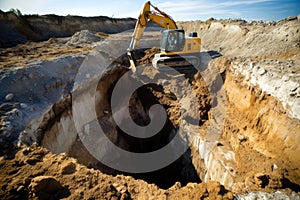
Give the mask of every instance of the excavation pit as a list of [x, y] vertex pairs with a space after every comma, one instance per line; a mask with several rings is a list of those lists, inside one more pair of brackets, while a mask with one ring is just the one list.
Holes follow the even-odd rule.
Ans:
[[[126, 173], [107, 166], [102, 163], [88, 151], [78, 135], [74, 120], [74, 114], [73, 105], [80, 106], [84, 109], [87, 102], [83, 101], [86, 94], [93, 94], [90, 90], [89, 85], [82, 87], [79, 93], [70, 95], [53, 105], [49, 111], [39, 118], [39, 125], [34, 133], [39, 144], [45, 147], [55, 154], [65, 153], [70, 157], [76, 158], [78, 162], [90, 168], [97, 169], [104, 173], [118, 177], [122, 174], [127, 175], [153, 183], [161, 188], [166, 189], [178, 184], [185, 185], [191, 182], [197, 183], [215, 180], [221, 183], [227, 189], [232, 189], [237, 192], [241, 193], [245, 192], [245, 185], [252, 190], [271, 191], [277, 189], [285, 191], [292, 190], [298, 192], [299, 176], [297, 167], [297, 160], [293, 160], [293, 149], [289, 152], [285, 152], [288, 159], [286, 160], [281, 156], [282, 150], [276, 148], [292, 145], [292, 140], [285, 144], [280, 140], [267, 136], [278, 134], [278, 130], [270, 127], [274, 127], [274, 115], [283, 127], [295, 127], [289, 134], [296, 134], [299, 122], [287, 115], [280, 102], [272, 96], [265, 94], [257, 87], [248, 87], [242, 82], [243, 76], [233, 76], [232, 71], [237, 60], [233, 61], [222, 57], [211, 61], [211, 65], [217, 66], [221, 79], [225, 84], [221, 87], [215, 87], [215, 91], [225, 88], [227, 92], [224, 96], [228, 102], [226, 106], [226, 117], [222, 129], [222, 133], [209, 153], [205, 154], [205, 138], [205, 134], [211, 123], [212, 117], [211, 111], [215, 101], [209, 93], [207, 86], [199, 74], [181, 75], [185, 82], [191, 85], [196, 94], [201, 109], [189, 109], [197, 113], [185, 113], [177, 102], [181, 99], [172, 92], [159, 84], [146, 84], [131, 95], [129, 105], [130, 116], [137, 125], [146, 126], [150, 123], [149, 111], [152, 105], [157, 104], [164, 106], [167, 116], [167, 120], [161, 131], [154, 136], [147, 139], [142, 139], [130, 136], [119, 128], [112, 117], [111, 102], [111, 97], [116, 84], [120, 78], [125, 76], [129, 81], [137, 77], [126, 75], [127, 70], [123, 65], [128, 66], [125, 55], [117, 60], [96, 84], [96, 95], [92, 100], [95, 104], [95, 113], [97, 120], [92, 123], [98, 124], [106, 133], [107, 138], [120, 148], [131, 152], [142, 153], [149, 152], [159, 149], [169, 143], [178, 132], [178, 127], [182, 118], [189, 126], [187, 132], [190, 139], [189, 147], [183, 154], [171, 164], [157, 171], [146, 173]], [[184, 81], [168, 80], [161, 78], [158, 72], [146, 65], [143, 66], [142, 76], [157, 76], [161, 83], [167, 84], [171, 89], [183, 87]], [[187, 92], [181, 95], [186, 98], [185, 103], [191, 102]], [[269, 146], [266, 150], [262, 145], [266, 142], [278, 145]], [[256, 136], [264, 130], [268, 130], [264, 135]], [[120, 104], [119, 110], [123, 109], [122, 98]], [[268, 110], [263, 115], [259, 114], [263, 110]], [[256, 105], [254, 109], [249, 110], [252, 105]], [[277, 111], [272, 111], [275, 104]], [[148, 53], [140, 53], [142, 57]], [[187, 108], [194, 108], [192, 104]]]
[[[130, 98], [128, 107], [130, 116], [135, 123], [140, 126], [147, 126], [150, 122], [149, 112], [152, 106], [156, 104], [160, 105], [166, 110], [167, 120], [159, 132], [153, 136], [146, 138], [140, 138], [131, 136], [118, 127], [112, 116], [111, 101], [113, 89], [121, 77], [125, 77], [126, 81], [132, 81], [136, 77], [126, 74], [126, 66], [128, 63], [127, 59], [122, 56], [114, 64], [106, 74], [101, 77], [96, 87], [95, 110], [97, 120], [84, 125], [83, 129], [98, 129], [93, 127], [95, 124], [102, 129], [113, 144], [126, 151], [137, 153], [143, 153], [152, 152], [160, 149], [169, 144], [178, 132], [181, 115], [180, 107], [176, 95], [157, 84], [146, 84], [136, 90]], [[75, 158], [81, 163], [91, 168], [98, 169], [103, 172], [114, 175], [121, 174], [131, 175], [136, 178], [142, 179], [155, 184], [162, 188], [166, 189], [173, 186], [177, 181], [184, 185], [190, 182], [200, 183], [200, 179], [193, 165], [191, 151], [189, 147], [179, 156], [175, 155], [169, 155], [175, 159], [166, 166], [152, 172], [140, 173], [125, 173], [110, 167], [100, 161], [87, 150], [86, 145], [76, 133], [76, 129], [72, 121], [74, 113], [72, 106], [81, 104], [83, 96], [91, 92], [81, 87], [81, 91], [72, 96], [72, 103], [70, 98], [66, 98], [65, 101], [59, 102], [53, 107], [55, 117], [47, 122], [42, 129], [43, 131], [41, 145], [47, 148], [54, 153], [60, 153], [65, 152], [70, 156]], [[190, 115], [185, 112], [185, 119], [198, 125], [201, 124], [208, 119], [208, 113], [210, 106], [209, 94], [204, 85], [201, 89], [203, 92], [202, 96], [206, 97], [201, 100], [201, 109], [198, 114]], [[145, 65], [145, 74], [156, 74], [159, 76], [159, 72], [152, 67], [148, 65], [151, 60], [145, 61], [145, 53], [143, 49], [138, 55], [143, 58], [139, 60]], [[158, 81], [169, 81], [172, 87], [176, 87], [176, 78], [168, 80], [158, 77]], [[123, 99], [120, 99], [118, 111], [123, 109]], [[185, 81], [189, 84], [196, 81], [190, 78]], [[125, 116], [122, 123], [127, 124], [127, 120], [128, 116]], [[97, 139], [94, 139], [92, 145], [97, 145]], [[98, 145], [104, 144], [100, 138]], [[182, 74], [185, 80], [187, 74]], [[80, 104], [75, 99], [75, 98], [80, 100]], [[195, 74], [189, 74], [191, 78]], [[171, 148], [178, 148], [175, 145]], [[151, 57], [155, 54], [150, 53]], [[126, 86], [122, 89], [126, 90]], [[75, 132], [70, 134], [70, 131]]]

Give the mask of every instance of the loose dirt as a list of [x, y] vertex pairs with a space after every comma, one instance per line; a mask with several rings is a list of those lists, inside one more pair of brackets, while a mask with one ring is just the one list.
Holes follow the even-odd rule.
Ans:
[[213, 182], [197, 184], [191, 183], [184, 187], [178, 182], [173, 186], [167, 190], [160, 189], [153, 184], [149, 184], [142, 180], [135, 179], [129, 176], [118, 175], [112, 176], [101, 173], [99, 170], [89, 169], [85, 166], [77, 163], [76, 159], [68, 157], [65, 154], [55, 155], [51, 153], [43, 147], [38, 147], [34, 146], [17, 149], [11, 149], [7, 152], [6, 157], [2, 157], [0, 162], [1, 170], [0, 174], [1, 180], [1, 186], [0, 195], [2, 199], [58, 199], [62, 198], [75, 199], [164, 199], [168, 198], [173, 199], [179, 198], [188, 199], [208, 198], [213, 199], [233, 199], [233, 194], [227, 190], [217, 182]]

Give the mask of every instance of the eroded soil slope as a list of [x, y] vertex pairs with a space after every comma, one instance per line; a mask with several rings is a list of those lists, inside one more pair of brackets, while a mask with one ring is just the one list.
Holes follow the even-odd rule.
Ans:
[[133, 29], [135, 24], [135, 19], [130, 18], [122, 19], [116, 19], [103, 16], [95, 17], [66, 16], [48, 15], [24, 15], [18, 16], [12, 12], [4, 12], [0, 10], [0, 26], [1, 30], [0, 37], [0, 48], [14, 46], [18, 44], [23, 43], [30, 41], [41, 41], [56, 37], [67, 37], [71, 36], [77, 32], [83, 30], [88, 30], [92, 32], [102, 32], [111, 34], [116, 33], [122, 32], [128, 30]]

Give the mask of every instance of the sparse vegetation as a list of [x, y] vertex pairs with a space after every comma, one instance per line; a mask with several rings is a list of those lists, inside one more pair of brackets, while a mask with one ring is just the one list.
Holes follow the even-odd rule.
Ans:
[[11, 8], [9, 11], [14, 13], [18, 16], [22, 16], [22, 14], [20, 10], [16, 8], [15, 10], [15, 8]]

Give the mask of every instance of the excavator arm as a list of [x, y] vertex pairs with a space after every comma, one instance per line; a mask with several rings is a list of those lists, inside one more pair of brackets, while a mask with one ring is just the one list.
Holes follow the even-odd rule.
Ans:
[[[143, 9], [141, 11], [139, 16], [133, 33], [131, 42], [127, 53], [129, 58], [130, 63], [130, 67], [134, 72], [136, 69], [135, 64], [133, 59], [132, 56], [132, 50], [133, 50], [138, 47], [141, 38], [149, 21], [152, 21], [157, 24], [164, 28], [169, 29], [177, 29], [177, 26], [175, 22], [172, 18], [171, 16], [167, 15], [167, 14], [151, 4], [150, 1], [149, 1], [144, 4], [144, 5]], [[151, 10], [151, 6], [153, 9], [155, 10]]]

